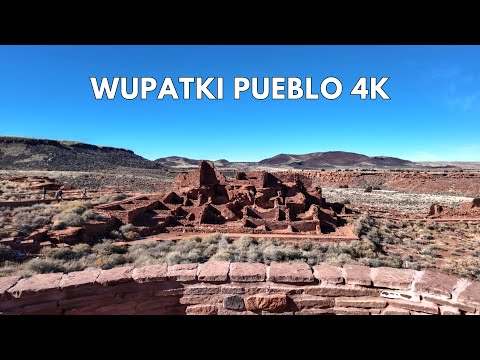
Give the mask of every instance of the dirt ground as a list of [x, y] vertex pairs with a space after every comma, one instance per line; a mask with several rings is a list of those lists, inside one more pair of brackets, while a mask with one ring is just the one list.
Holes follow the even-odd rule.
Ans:
[[330, 201], [340, 202], [344, 203], [346, 201], [355, 205], [369, 205], [384, 210], [394, 210], [403, 213], [410, 214], [421, 213], [426, 215], [431, 204], [436, 203], [452, 207], [457, 207], [462, 203], [473, 200], [472, 197], [449, 195], [431, 194], [412, 192], [406, 192], [391, 190], [375, 190], [366, 193], [364, 188], [342, 188], [324, 187], [322, 190], [324, 196]]

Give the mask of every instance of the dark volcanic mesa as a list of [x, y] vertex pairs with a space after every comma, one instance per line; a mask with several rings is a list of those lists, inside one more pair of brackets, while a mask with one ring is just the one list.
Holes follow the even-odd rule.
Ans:
[[99, 146], [76, 142], [12, 137], [0, 137], [0, 169], [15, 170], [46, 170], [69, 171], [90, 171], [112, 169], [124, 167], [131, 168], [161, 169], [162, 165], [146, 159], [140, 156], [136, 155], [133, 151], [119, 148]]
[[271, 158], [265, 159], [259, 162], [259, 165], [268, 166], [287, 166], [300, 169], [317, 169], [322, 167], [337, 166], [365, 166], [369, 165], [395, 167], [411, 166], [413, 163], [409, 161], [391, 157], [379, 156], [371, 157], [364, 155], [355, 153], [339, 151], [330, 151], [328, 152], [318, 152], [298, 155], [288, 154], [280, 154]]
[[[380, 156], [371, 157], [364, 155], [355, 153], [339, 151], [331, 151], [327, 152], [319, 152], [295, 155], [291, 154], [280, 154], [273, 157], [262, 160], [257, 163], [253, 162], [247, 164], [252, 167], [256, 166], [300, 169], [319, 170], [322, 168], [327, 168], [347, 166], [381, 167], [393, 167], [397, 168], [404, 167], [411, 167], [416, 164], [410, 161], [392, 157]], [[171, 157], [160, 158], [154, 161], [165, 166], [174, 167], [187, 167], [199, 164], [199, 160], [195, 160], [176, 156], [169, 156]], [[236, 163], [222, 159], [215, 161], [215, 165], [219, 167], [235, 167]]]

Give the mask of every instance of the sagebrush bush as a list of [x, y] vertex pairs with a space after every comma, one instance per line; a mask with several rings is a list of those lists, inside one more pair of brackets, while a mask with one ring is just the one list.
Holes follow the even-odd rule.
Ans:
[[40, 273], [48, 273], [65, 272], [65, 267], [61, 261], [54, 259], [49, 259], [35, 258], [25, 263], [22, 267], [21, 273], [26, 276], [35, 274]]
[[133, 231], [123, 232], [123, 238], [124, 236], [125, 240], [130, 241], [137, 240], [141, 238], [141, 237], [138, 232]]
[[128, 196], [124, 194], [110, 194], [108, 195], [104, 195], [98, 198], [91, 200], [91, 203], [94, 205], [98, 205], [111, 202], [119, 201], [124, 199]]
[[136, 230], [135, 226], [131, 224], [125, 224], [127, 225], [122, 225], [119, 229], [120, 232], [123, 233], [134, 231]]
[[53, 224], [52, 228], [55, 229], [64, 229], [68, 227], [78, 227], [82, 226], [85, 222], [84, 218], [82, 216], [75, 212], [62, 212], [54, 217], [53, 220]]

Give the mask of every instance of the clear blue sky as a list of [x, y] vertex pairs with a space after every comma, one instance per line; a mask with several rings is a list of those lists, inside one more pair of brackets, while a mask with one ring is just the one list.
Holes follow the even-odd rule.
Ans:
[[[384, 155], [416, 160], [451, 160], [480, 161], [480, 46], [0, 46], [0, 135], [6, 135], [79, 141], [96, 144], [127, 148], [149, 159], [173, 155], [197, 158], [256, 161], [281, 153], [303, 153], [334, 150], [352, 151], [369, 155]], [[151, 76], [162, 82], [164, 77], [199, 76], [225, 77], [225, 97], [222, 101], [196, 100], [156, 100], [154, 94], [150, 100], [94, 100], [89, 77]], [[326, 76], [335, 76], [343, 82], [343, 94], [336, 100], [256, 100], [246, 95], [239, 101], [233, 101], [233, 80], [234, 76], [281, 76], [312, 77], [316, 88]], [[384, 88], [392, 100], [363, 101], [348, 93], [360, 76], [373, 77], [390, 77]]]

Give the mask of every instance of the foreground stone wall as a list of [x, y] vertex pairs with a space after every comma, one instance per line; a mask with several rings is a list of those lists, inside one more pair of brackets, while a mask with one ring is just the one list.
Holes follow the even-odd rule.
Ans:
[[361, 315], [387, 314], [391, 315], [426, 314], [458, 315], [465, 314], [480, 314], [480, 283], [435, 272], [387, 268], [372, 268], [355, 265], [346, 265], [342, 268], [328, 265], [310, 266], [304, 263], [273, 263], [269, 266], [258, 263], [207, 262], [202, 264], [154, 265], [138, 268], [127, 266], [107, 270], [93, 269], [65, 274], [60, 273], [44, 274], [22, 279], [16, 276], [0, 278], [0, 313], [5, 314], [217, 314], [222, 315], [291, 314], [348, 314]]

